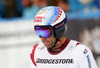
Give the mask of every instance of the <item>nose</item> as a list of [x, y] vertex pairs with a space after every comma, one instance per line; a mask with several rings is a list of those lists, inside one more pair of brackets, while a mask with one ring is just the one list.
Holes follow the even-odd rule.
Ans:
[[47, 38], [41, 37], [39, 38], [42, 40], [43, 40]]

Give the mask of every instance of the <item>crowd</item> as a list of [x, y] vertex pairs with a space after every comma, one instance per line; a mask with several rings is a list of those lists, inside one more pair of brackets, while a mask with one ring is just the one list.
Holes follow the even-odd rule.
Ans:
[[0, 0], [0, 18], [13, 18], [20, 17], [29, 18], [33, 18], [38, 11], [42, 8], [46, 6], [58, 6], [62, 8], [67, 13], [72, 12], [70, 13], [83, 11], [94, 10], [92, 11], [99, 10], [100, 8], [100, 0]]

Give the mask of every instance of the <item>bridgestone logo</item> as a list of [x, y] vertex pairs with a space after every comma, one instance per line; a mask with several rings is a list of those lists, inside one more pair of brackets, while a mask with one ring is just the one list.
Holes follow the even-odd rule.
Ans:
[[70, 64], [74, 63], [73, 59], [43, 59], [37, 58], [36, 63], [47, 64]]

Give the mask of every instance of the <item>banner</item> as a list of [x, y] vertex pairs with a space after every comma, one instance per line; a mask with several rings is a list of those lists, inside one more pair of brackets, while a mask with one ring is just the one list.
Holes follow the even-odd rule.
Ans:
[[38, 42], [39, 40], [39, 39], [35, 33], [34, 31], [34, 27], [33, 20], [15, 20], [13, 21], [4, 21], [0, 22], [0, 48], [2, 45], [2, 47], [11, 45], [20, 44], [25, 44], [29, 43]]

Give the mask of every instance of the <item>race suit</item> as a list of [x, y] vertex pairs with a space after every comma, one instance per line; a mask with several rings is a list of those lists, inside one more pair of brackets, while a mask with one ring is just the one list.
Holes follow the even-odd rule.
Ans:
[[97, 66], [91, 51], [89, 48], [84, 45], [79, 43], [79, 42], [73, 40], [69, 40], [67, 38], [63, 45], [59, 48], [54, 50], [50, 50], [44, 46], [44, 44], [42, 42], [33, 46], [32, 52], [30, 56], [32, 61], [31, 66], [31, 68], [97, 68]]

